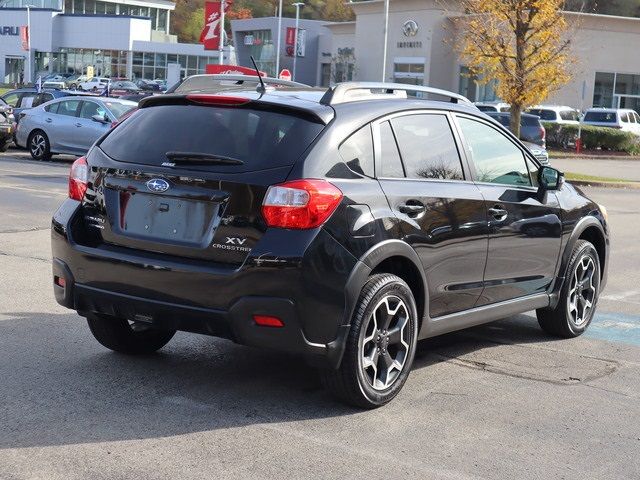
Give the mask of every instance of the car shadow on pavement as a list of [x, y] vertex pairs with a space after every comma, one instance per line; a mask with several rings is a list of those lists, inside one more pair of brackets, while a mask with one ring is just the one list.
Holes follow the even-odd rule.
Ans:
[[[110, 352], [99, 345], [91, 335], [85, 321], [75, 314], [11, 313], [0, 324], [0, 449], [163, 437], [201, 431], [356, 414], [360, 412], [334, 401], [323, 391], [316, 372], [298, 357], [239, 346], [230, 342], [203, 336], [180, 333], [161, 351], [152, 355], [133, 357]], [[503, 329], [502, 337], [517, 342], [533, 342], [550, 340], [538, 330], [532, 317], [518, 316], [505, 321], [420, 342], [415, 369], [421, 369], [449, 357], [492, 345], [481, 338], [493, 335], [492, 329]]]

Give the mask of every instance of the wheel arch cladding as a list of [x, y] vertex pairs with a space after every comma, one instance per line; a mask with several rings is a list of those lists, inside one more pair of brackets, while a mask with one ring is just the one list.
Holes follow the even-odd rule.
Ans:
[[586, 240], [593, 244], [598, 254], [600, 265], [600, 276], [602, 280], [606, 267], [606, 242], [604, 234], [599, 228], [594, 225], [590, 225], [581, 232], [578, 239]]
[[368, 265], [372, 270], [371, 275], [379, 273], [390, 273], [396, 275], [405, 281], [409, 286], [415, 298], [418, 315], [419, 328], [427, 311], [427, 295], [426, 280], [422, 265], [416, 253], [411, 246], [404, 242], [397, 240], [391, 240], [382, 243], [371, 249], [363, 256], [362, 261]]
[[401, 256], [394, 256], [386, 259], [381, 262], [373, 269], [372, 274], [387, 273], [393, 274], [399, 277], [407, 283], [413, 294], [416, 304], [418, 315], [418, 327], [420, 328], [425, 309], [424, 300], [424, 287], [421, 276], [418, 269], [412, 261], [405, 257]]

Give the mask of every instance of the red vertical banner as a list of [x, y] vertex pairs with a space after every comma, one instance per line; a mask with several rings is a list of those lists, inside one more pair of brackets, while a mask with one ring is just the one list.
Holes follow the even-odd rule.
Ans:
[[296, 30], [294, 27], [288, 27], [286, 30], [286, 45], [290, 46], [294, 46], [295, 44]]
[[29, 34], [29, 30], [27, 26], [21, 26], [20, 28], [20, 32], [21, 42], [23, 50], [28, 51], [29, 49], [29, 41], [30, 43]]
[[[221, 1], [215, 1], [213, 2], [205, 2], [204, 27], [200, 36], [200, 41], [204, 46], [204, 50], [219, 50], [223, 26], [221, 24]], [[224, 2], [225, 6], [225, 14], [231, 6], [232, 1], [228, 0]]]

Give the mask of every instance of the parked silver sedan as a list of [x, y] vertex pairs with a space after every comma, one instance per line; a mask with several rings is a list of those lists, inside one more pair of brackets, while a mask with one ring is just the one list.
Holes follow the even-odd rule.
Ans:
[[20, 121], [16, 133], [16, 143], [20, 146], [28, 149], [35, 160], [47, 160], [54, 154], [84, 155], [96, 140], [109, 130], [114, 122], [133, 109], [137, 107], [136, 102], [104, 97], [78, 97], [70, 96], [56, 99], [36, 107], [20, 113]]

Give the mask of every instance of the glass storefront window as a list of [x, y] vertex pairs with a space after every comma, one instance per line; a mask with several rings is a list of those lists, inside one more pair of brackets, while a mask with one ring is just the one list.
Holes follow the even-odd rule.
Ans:
[[143, 53], [141, 52], [133, 52], [132, 59], [132, 63], [134, 66], [137, 65], [142, 65], [143, 63]]
[[166, 77], [166, 68], [156, 67], [155, 72], [154, 79], [165, 79]]
[[73, 9], [74, 9], [73, 13], [78, 14], [84, 13], [84, 0], [73, 0]]
[[117, 12], [117, 5], [118, 4], [105, 2], [105, 13], [108, 14], [115, 15]]
[[157, 30], [163, 31], [167, 31], [167, 10], [161, 9], [159, 9], [158, 14], [157, 26]]
[[181, 66], [182, 68], [186, 68], [187, 66], [187, 64], [186, 55], [179, 55], [178, 58], [178, 62]]
[[156, 53], [155, 56], [155, 66], [158, 67], [165, 67], [167, 62], [167, 56], [166, 54]]
[[167, 63], [176, 63], [178, 62], [176, 54], [168, 54], [167, 57]]
[[197, 69], [197, 57], [195, 56], [189, 55], [191, 56], [187, 56], [188, 60], [187, 64], [188, 68], [193, 69]]
[[84, 11], [85, 14], [95, 14], [95, 0], [85, 0]]
[[154, 64], [154, 54], [152, 53], [144, 53], [143, 62], [144, 65], [147, 66], [153, 66]]

